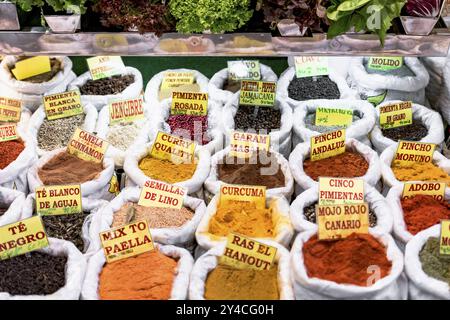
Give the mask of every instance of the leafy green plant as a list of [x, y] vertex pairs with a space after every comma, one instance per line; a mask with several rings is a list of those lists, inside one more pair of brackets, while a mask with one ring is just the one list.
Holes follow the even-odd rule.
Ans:
[[327, 9], [327, 16], [330, 21], [330, 26], [328, 30], [328, 37], [333, 38], [348, 31], [354, 26], [356, 32], [367, 31], [378, 35], [383, 46], [385, 37], [388, 30], [391, 27], [393, 19], [400, 16], [400, 13], [407, 0], [331, 0], [331, 4]]
[[15, 0], [14, 3], [19, 6], [22, 10], [26, 11], [30, 11], [34, 7], [44, 8], [42, 7], [48, 6], [52, 8], [55, 12], [66, 11], [76, 13], [84, 13], [86, 10], [85, 4], [87, 0], [29, 0]]
[[252, 17], [253, 10], [249, 10], [250, 0], [171, 0], [169, 4], [171, 13], [177, 20], [176, 28], [178, 32], [189, 33], [201, 32], [209, 30], [214, 33], [233, 31], [241, 27]]

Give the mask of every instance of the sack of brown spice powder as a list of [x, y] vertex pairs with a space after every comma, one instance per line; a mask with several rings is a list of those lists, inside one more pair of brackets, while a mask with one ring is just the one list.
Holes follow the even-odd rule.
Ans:
[[0, 226], [7, 225], [19, 221], [21, 216], [22, 208], [24, 204], [25, 200], [25, 194], [22, 192], [2, 187], [0, 187]]

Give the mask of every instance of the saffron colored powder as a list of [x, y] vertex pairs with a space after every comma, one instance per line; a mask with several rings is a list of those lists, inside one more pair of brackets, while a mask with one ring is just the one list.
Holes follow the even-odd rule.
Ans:
[[426, 163], [417, 162], [411, 163], [402, 163], [394, 160], [391, 167], [396, 178], [400, 181], [430, 181], [443, 182], [450, 186], [450, 176], [441, 168], [431, 163], [426, 162]]
[[143, 172], [147, 176], [153, 179], [163, 181], [169, 183], [175, 183], [191, 179], [195, 172], [197, 165], [196, 163], [184, 163], [176, 164], [170, 161], [166, 160], [162, 160], [152, 157], [149, 155], [142, 159], [139, 163], [139, 167]]
[[17, 159], [17, 158], [25, 148], [25, 146], [22, 140], [10, 140], [12, 141], [0, 142], [0, 170], [1, 170], [5, 168], [11, 163]]

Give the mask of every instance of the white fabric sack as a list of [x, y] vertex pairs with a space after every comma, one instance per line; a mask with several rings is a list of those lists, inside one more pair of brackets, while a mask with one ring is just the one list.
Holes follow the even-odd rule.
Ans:
[[52, 294], [46, 295], [11, 295], [5, 292], [0, 292], [0, 300], [78, 300], [80, 296], [83, 281], [86, 270], [87, 262], [85, 258], [74, 245], [70, 242], [54, 238], [49, 238], [49, 246], [45, 248], [36, 251], [54, 256], [66, 256], [67, 260], [65, 272], [65, 279], [66, 277], [65, 285]]
[[152, 106], [156, 106], [163, 101], [159, 101], [159, 95], [160, 87], [164, 78], [165, 74], [168, 72], [192, 72], [194, 75], [194, 83], [198, 84], [200, 88], [199, 92], [203, 92], [208, 93], [208, 85], [209, 79], [200, 72], [195, 70], [189, 69], [179, 68], [181, 69], [169, 69], [158, 73], [154, 75], [148, 83], [145, 89], [145, 93], [144, 97], [146, 102]]
[[16, 56], [7, 56], [2, 61], [0, 65], [0, 90], [3, 96], [19, 99], [22, 101], [22, 107], [28, 108], [32, 111], [36, 110], [42, 103], [42, 99], [44, 95], [61, 92], [64, 92], [67, 88], [68, 84], [76, 78], [75, 74], [72, 70], [72, 62], [68, 57], [58, 56], [53, 56], [50, 58], [56, 58], [61, 61], [62, 70], [55, 75], [50, 81], [42, 83], [33, 83], [25, 81], [17, 81], [9, 70], [9, 66], [14, 66], [17, 60]]
[[[95, 239], [91, 237], [90, 230], [91, 228], [95, 229], [99, 229], [99, 226], [93, 226], [92, 224], [101, 222], [100, 218], [94, 218], [101, 215], [100, 209], [108, 203], [103, 200], [83, 198], [82, 199], [82, 212], [89, 212], [89, 215], [86, 215], [83, 225], [82, 230], [82, 237], [84, 244], [84, 249], [82, 252], [87, 259], [100, 248], [96, 246], [99, 241], [96, 241], [99, 236], [97, 234]], [[22, 208], [21, 216], [21, 220], [25, 219], [30, 218], [36, 214], [36, 195], [37, 194], [33, 193], [28, 195], [26, 199]]]
[[[126, 151], [121, 150], [110, 143], [110, 144], [105, 155], [113, 159], [116, 167], [123, 167], [124, 162], [128, 151], [135, 145], [139, 145], [147, 142], [148, 136], [151, 131], [152, 131], [150, 117], [149, 113], [150, 113], [149, 107], [145, 102], [143, 105], [145, 117], [144, 119], [133, 121], [141, 126], [141, 130], [134, 142]], [[110, 129], [110, 122], [109, 105], [105, 105], [100, 111], [98, 117], [97, 125], [95, 131], [97, 133], [97, 137], [106, 140]]]
[[[214, 74], [212, 78], [209, 80], [208, 89], [209, 98], [217, 101], [222, 106], [226, 104], [232, 98], [234, 93], [230, 91], [223, 89], [225, 83], [227, 82], [229, 74], [228, 72], [228, 68], [224, 68]], [[277, 75], [274, 72], [270, 67], [264, 64], [260, 63], [261, 81], [276, 82], [278, 79]]]
[[387, 257], [392, 263], [391, 273], [377, 281], [372, 285], [367, 287], [350, 284], [339, 284], [332, 281], [309, 277], [304, 263], [303, 246], [310, 238], [316, 234], [315, 229], [298, 234], [291, 250], [291, 276], [293, 284], [295, 297], [298, 300], [328, 300], [332, 299], [375, 300], [406, 300], [408, 291], [406, 278], [403, 273], [403, 255], [396, 245], [392, 237], [388, 234], [384, 234], [369, 230], [370, 234], [380, 241], [380, 243], [386, 247]]
[[[266, 191], [266, 195], [271, 197], [278, 196], [282, 196], [286, 198], [286, 199], [290, 199], [293, 193], [294, 181], [289, 166], [289, 162], [279, 153], [270, 149], [271, 154], [274, 156], [285, 178], [285, 184], [283, 187], [268, 189]], [[218, 165], [230, 151], [230, 147], [228, 147], [223, 150], [215, 154], [211, 159], [211, 170], [208, 177], [204, 183], [205, 189], [205, 197], [209, 201], [212, 197], [220, 192], [220, 187], [223, 183], [218, 177]], [[261, 176], [262, 174], [265, 172], [261, 172]]]
[[[208, 114], [207, 118], [208, 124], [208, 131], [204, 133], [207, 137], [209, 141], [208, 143], [202, 146], [196, 142], [199, 146], [207, 149], [211, 155], [223, 148], [223, 134], [220, 128], [222, 114], [222, 110], [218, 103], [210, 99], [208, 101]], [[151, 127], [155, 130], [152, 136], [156, 136], [158, 131], [162, 131], [168, 133], [173, 133], [167, 121], [170, 115], [172, 98], [163, 100], [158, 106], [160, 117], [153, 117]], [[189, 131], [182, 129], [177, 129], [173, 134], [177, 136], [185, 137], [187, 139], [192, 140]]]
[[[221, 244], [209, 250], [198, 259], [195, 263], [190, 277], [189, 294], [189, 300], [205, 300], [205, 284], [209, 273], [218, 266], [220, 256], [222, 256], [225, 249], [225, 244]], [[274, 261], [278, 267], [278, 280], [277, 278], [280, 300], [294, 300], [294, 296], [290, 276], [290, 260], [289, 251], [279, 244], [272, 241], [265, 241], [266, 244], [276, 247], [277, 251]]]
[[429, 81], [429, 75], [427, 70], [417, 57], [404, 57], [404, 66], [408, 67], [414, 75], [410, 76], [399, 76], [387, 74], [369, 74], [363, 63], [369, 59], [362, 57], [356, 57], [350, 65], [348, 81], [351, 88], [355, 89], [360, 95], [363, 100], [368, 99], [364, 97], [372, 97], [381, 95], [386, 92], [386, 97], [380, 102], [395, 100], [412, 101], [419, 104], [424, 105], [426, 100], [425, 95], [425, 89]]
[[367, 137], [375, 123], [375, 116], [373, 106], [368, 102], [360, 100], [347, 100], [341, 99], [339, 100], [311, 100], [298, 104], [298, 107], [294, 110], [293, 119], [293, 129], [294, 135], [300, 137], [300, 141], [310, 141], [311, 137], [321, 134], [320, 132], [314, 131], [308, 128], [305, 123], [305, 119], [308, 114], [315, 114], [318, 107], [324, 108], [347, 109], [352, 110], [359, 115], [361, 119], [353, 122], [346, 130], [346, 138], [354, 138], [360, 141], [367, 139]]
[[[381, 168], [382, 178], [385, 188], [390, 188], [394, 186], [401, 185], [403, 188], [404, 182], [397, 180], [391, 168], [391, 164], [395, 156], [398, 145], [398, 143], [396, 143], [384, 150], [380, 156]], [[433, 155], [433, 164], [441, 168], [450, 175], [450, 160], [448, 159], [439, 152], [435, 151]]]
[[[81, 189], [82, 197], [93, 199], [100, 199], [109, 200], [115, 197], [115, 195], [109, 191], [110, 187], [110, 182], [114, 174], [114, 163], [112, 159], [105, 157], [103, 161], [103, 169], [94, 180], [88, 181], [81, 184]], [[42, 186], [43, 184], [38, 174], [39, 169], [55, 156], [62, 152], [66, 151], [66, 148], [62, 148], [49, 152], [44, 155], [36, 162], [33, 165], [28, 172], [28, 180], [30, 192], [34, 193], [36, 188]]]
[[[194, 214], [191, 220], [179, 227], [155, 228], [150, 228], [153, 241], [163, 244], [167, 244], [174, 245], [185, 248], [189, 248], [193, 246], [195, 231], [206, 211], [206, 206], [203, 200], [187, 196], [186, 196], [183, 202], [183, 206], [192, 210]], [[100, 230], [91, 229], [93, 236], [97, 235], [95, 240], [98, 244], [97, 247], [101, 248], [100, 241], [98, 234], [101, 232], [111, 229], [115, 213], [127, 203], [138, 203], [142, 189], [139, 187], [129, 187], [122, 190], [120, 194], [107, 205], [101, 209], [101, 213], [99, 216], [103, 223], [96, 223], [95, 226], [100, 226]]]
[[[393, 220], [393, 234], [401, 249], [404, 249], [405, 245], [415, 236], [408, 231], [404, 218], [403, 211], [401, 204], [401, 199], [403, 191], [403, 185], [398, 185], [391, 188], [386, 198], [386, 200], [390, 203]], [[445, 193], [445, 200], [450, 201], [450, 188], [446, 188]]]
[[426, 98], [430, 100], [430, 105], [434, 108], [438, 106], [438, 102], [440, 97], [444, 90], [443, 81], [444, 83], [444, 69], [446, 62], [446, 57], [421, 57], [420, 59], [428, 71], [430, 76], [430, 80], [426, 89]]
[[[309, 141], [304, 143], [298, 144], [289, 157], [289, 163], [295, 182], [304, 190], [311, 188], [318, 185], [318, 181], [315, 181], [304, 172], [303, 165], [304, 161], [310, 157], [310, 145]], [[345, 141], [347, 151], [353, 151], [359, 153], [369, 164], [368, 170], [364, 176], [360, 177], [371, 186], [375, 186], [379, 181], [381, 174], [380, 161], [377, 153], [368, 146], [352, 138]]]
[[[276, 151], [282, 153], [284, 157], [288, 157], [291, 150], [290, 146], [291, 140], [291, 132], [293, 124], [292, 110], [284, 100], [280, 99], [276, 99], [274, 107], [280, 110], [281, 114], [281, 126], [278, 130], [273, 130], [269, 133], [270, 139], [270, 146]], [[225, 105], [222, 111], [222, 127], [225, 137], [225, 146], [229, 145], [230, 141], [230, 135], [235, 129], [235, 125], [234, 118], [239, 107], [239, 91], [233, 95], [233, 97]], [[263, 134], [268, 134], [266, 129], [258, 132], [254, 129], [249, 129], [245, 131], [247, 132]], [[281, 150], [281, 146], [285, 143], [288, 143], [289, 148], [285, 150]]]
[[[134, 82], [121, 92], [117, 94], [101, 95], [81, 95], [81, 99], [83, 104], [91, 104], [99, 110], [105, 105], [106, 105], [112, 100], [121, 100], [130, 99], [138, 97], [141, 93], [143, 89], [143, 81], [142, 76], [139, 70], [135, 68], [131, 67], [126, 67], [123, 75], [127, 75], [131, 74], [134, 75]], [[68, 90], [80, 89], [87, 81], [93, 79], [89, 70], [78, 77], [69, 84]]]
[[[286, 247], [289, 245], [294, 233], [294, 231], [289, 218], [289, 202], [283, 197], [272, 197], [266, 196], [266, 207], [267, 207], [274, 202], [274, 213], [272, 219], [274, 225], [273, 232], [274, 236], [271, 238], [254, 238], [258, 241], [272, 240]], [[227, 239], [226, 237], [217, 236], [209, 233], [209, 225], [212, 218], [216, 213], [218, 204], [219, 202], [220, 194], [216, 194], [211, 200], [206, 209], [206, 213], [201, 220], [195, 234], [198, 245], [206, 249], [210, 249], [215, 246], [221, 243], [226, 243]]]
[[32, 166], [37, 158], [36, 151], [36, 146], [33, 140], [26, 131], [26, 129], [20, 125], [17, 128], [17, 132], [19, 136], [25, 144], [25, 148], [19, 155], [16, 159], [3, 169], [0, 169], [0, 186], [5, 187], [10, 189], [14, 189], [28, 194], [28, 189], [27, 172], [30, 166]]
[[25, 202], [25, 194], [19, 191], [5, 188], [0, 186], [0, 207], [8, 209], [0, 217], [0, 226], [7, 225], [19, 221], [21, 216], [22, 208]]
[[[393, 220], [389, 203], [375, 188], [366, 183], [364, 187], [365, 195], [365, 202], [367, 202], [369, 207], [375, 214], [377, 218], [377, 223], [375, 227], [369, 228], [376, 232], [389, 234], [392, 230]], [[318, 202], [319, 194], [318, 186], [309, 189], [299, 195], [292, 203], [290, 209], [290, 216], [291, 222], [295, 230], [298, 232], [313, 230], [317, 231], [318, 228], [316, 223], [313, 223], [307, 220], [304, 214], [304, 208]]]
[[[178, 260], [174, 282], [172, 286], [170, 300], [186, 300], [187, 298], [189, 283], [189, 277], [193, 267], [194, 261], [191, 255], [187, 250], [171, 245], [161, 245], [157, 243], [154, 243], [156, 249], [166, 256], [171, 257]], [[89, 260], [86, 273], [81, 293], [81, 299], [86, 300], [99, 300], [98, 290], [100, 274], [106, 262], [103, 250], [98, 250]], [[149, 266], [149, 268], [156, 268], [159, 266]]]
[[[444, 129], [442, 119], [438, 112], [436, 112], [419, 104], [413, 103], [412, 105], [413, 117], [413, 121], [420, 121], [428, 130], [428, 134], [418, 142], [434, 143], [439, 146], [444, 140]], [[404, 102], [397, 100], [395, 101], [390, 101], [380, 104], [375, 108], [376, 120], [375, 124], [370, 135], [371, 141], [378, 153], [380, 153], [390, 146], [396, 143], [394, 140], [383, 136], [379, 123], [380, 107], [392, 104]]]
[[[30, 135], [33, 139], [36, 146], [37, 153], [40, 158], [44, 154], [49, 151], [47, 151], [39, 148], [38, 143], [38, 138], [39, 130], [41, 126], [46, 118], [45, 108], [42, 104], [34, 113], [31, 118], [29, 124], [28, 130]], [[83, 106], [85, 117], [84, 123], [80, 128], [86, 131], [90, 132], [94, 132], [98, 116], [97, 110], [92, 104], [87, 104]]]
[[[149, 154], [153, 146], [153, 142], [142, 145], [136, 146], [129, 151], [125, 159], [124, 166], [124, 170], [127, 176], [126, 186], [144, 186], [145, 182], [149, 179], [139, 167], [140, 160]], [[210, 169], [210, 153], [206, 149], [196, 146], [195, 156], [198, 160], [196, 169], [193, 176], [188, 180], [175, 183], [174, 185], [184, 187], [188, 189], [188, 194], [192, 194], [202, 189], [203, 184], [208, 176]]]
[[448, 124], [450, 124], [450, 68], [450, 58], [448, 57], [447, 57], [444, 68], [443, 69], [443, 81], [441, 91], [442, 89], [442, 91], [437, 103], [437, 109], [441, 111], [440, 112], [443, 118], [446, 122]]
[[[289, 85], [296, 75], [295, 68], [294, 66], [287, 68], [281, 75], [277, 83], [277, 98], [281, 100], [286, 101], [290, 107], [294, 110], [304, 101], [299, 101], [289, 97], [288, 89]], [[337, 71], [333, 68], [329, 68], [329, 73], [328, 77], [336, 84], [339, 90], [340, 94], [340, 99], [359, 99], [356, 91], [352, 90], [348, 85], [346, 79]]]
[[430, 237], [440, 238], [440, 225], [435, 225], [416, 234], [408, 243], [405, 250], [405, 271], [409, 281], [409, 298], [413, 300], [450, 300], [450, 289], [448, 283], [429, 276], [423, 271], [419, 256], [422, 249]]

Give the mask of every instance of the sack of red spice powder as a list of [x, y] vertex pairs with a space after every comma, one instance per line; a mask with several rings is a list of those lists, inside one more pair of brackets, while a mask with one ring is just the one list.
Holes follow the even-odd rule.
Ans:
[[22, 208], [25, 201], [25, 194], [19, 191], [6, 188], [0, 187], [0, 209], [7, 209], [3, 214], [0, 214], [0, 226], [7, 225], [19, 221], [21, 216]]
[[[396, 245], [394, 239], [388, 234], [379, 233], [370, 229], [369, 234], [376, 238], [386, 249], [386, 254], [387, 258], [392, 264], [390, 273], [369, 286], [361, 286], [350, 284], [341, 284], [333, 281], [325, 280], [314, 277], [309, 277], [305, 266], [303, 254], [303, 245], [318, 232], [315, 229], [298, 234], [291, 249], [291, 276], [293, 283], [294, 293], [296, 300], [326, 300], [341, 299], [364, 300], [406, 300], [408, 290], [406, 277], [403, 273], [403, 255]], [[352, 275], [351, 269], [340, 271], [345, 275]], [[373, 271], [368, 270], [368, 279], [370, 275], [377, 276]]]
[[[225, 244], [220, 244], [209, 250], [197, 259], [191, 272], [189, 288], [189, 300], [205, 300], [205, 284], [209, 273], [218, 266], [220, 256], [222, 256], [225, 249]], [[264, 241], [264, 243], [276, 247], [277, 251], [274, 261], [278, 268], [278, 288], [280, 300], [294, 300], [294, 295], [290, 275], [290, 256], [288, 250], [278, 243], [271, 241]], [[236, 283], [236, 287], [240, 284]]]
[[424, 272], [419, 256], [424, 246], [430, 237], [438, 238], [440, 237], [441, 227], [439, 224], [417, 233], [407, 244], [405, 250], [405, 272], [408, 278], [408, 284], [409, 298], [413, 300], [450, 300], [450, 289], [449, 284], [430, 276]]
[[[185, 249], [171, 245], [162, 245], [154, 242], [155, 249], [160, 251], [163, 254], [176, 260], [177, 260], [177, 264], [176, 275], [172, 286], [170, 300], [186, 300], [188, 295], [189, 279], [194, 263], [194, 261], [190, 253]], [[99, 250], [89, 259], [81, 293], [81, 299], [86, 300], [98, 300], [99, 298], [98, 291], [100, 274], [106, 262], [105, 256], [103, 250]], [[154, 266], [156, 269], [158, 266]]]

